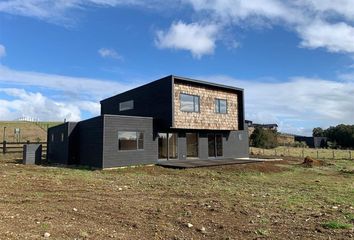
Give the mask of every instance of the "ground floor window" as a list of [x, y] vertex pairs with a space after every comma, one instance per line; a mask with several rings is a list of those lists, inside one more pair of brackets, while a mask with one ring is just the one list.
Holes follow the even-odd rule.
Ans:
[[118, 149], [121, 150], [140, 150], [144, 149], [144, 134], [143, 132], [129, 131], [119, 131], [118, 134]]
[[177, 133], [159, 133], [158, 136], [158, 149], [159, 159], [175, 159], [178, 157], [177, 138], [178, 140]]
[[186, 133], [187, 152], [187, 157], [198, 157], [198, 134], [196, 133]]

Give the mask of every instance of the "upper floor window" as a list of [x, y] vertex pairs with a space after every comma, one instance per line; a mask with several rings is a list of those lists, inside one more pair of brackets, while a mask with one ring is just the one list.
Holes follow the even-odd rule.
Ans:
[[180, 107], [181, 111], [190, 112], [199, 112], [200, 106], [199, 107], [200, 101], [200, 100], [199, 96], [186, 94], [180, 94]]
[[51, 134], [51, 142], [54, 142], [54, 134]]
[[215, 99], [215, 112], [218, 113], [226, 114], [227, 112], [227, 100], [223, 99]]
[[118, 149], [121, 150], [140, 150], [144, 149], [144, 134], [143, 132], [127, 131], [119, 131], [118, 134]]
[[61, 142], [64, 142], [64, 133], [61, 133]]
[[133, 109], [134, 107], [134, 101], [132, 100], [128, 101], [127, 101], [119, 103], [119, 111], [123, 111]]

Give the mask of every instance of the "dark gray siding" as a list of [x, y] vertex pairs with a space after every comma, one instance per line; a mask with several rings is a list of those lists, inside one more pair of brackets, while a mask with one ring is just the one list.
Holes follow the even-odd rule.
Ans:
[[[154, 119], [155, 129], [161, 130], [170, 128], [172, 125], [172, 78], [173, 77], [169, 76], [142, 86], [131, 90], [106, 99], [101, 101], [101, 115], [106, 114], [133, 116], [153, 117]], [[134, 108], [130, 110], [119, 111], [119, 103], [122, 102], [128, 101], [133, 99], [134, 103]]]
[[[132, 165], [149, 164], [154, 164], [157, 162], [158, 152], [157, 140], [154, 139], [153, 130], [153, 119], [145, 117], [116, 116], [112, 115], [104, 115], [104, 133], [103, 156], [103, 168], [108, 168], [115, 167]], [[144, 150], [120, 151], [118, 150], [118, 131], [140, 131], [144, 132]]]
[[86, 120], [79, 123], [79, 135], [78, 133], [79, 141], [78, 148], [79, 160], [79, 164], [93, 167], [98, 168], [102, 168], [102, 161], [103, 139], [103, 116], [96, 117]]
[[[77, 156], [75, 151], [77, 142], [77, 127], [76, 129], [77, 123], [75, 122], [67, 122], [60, 125], [52, 127], [48, 129], [47, 142], [47, 159], [50, 163], [65, 164], [65, 165], [72, 164], [77, 164]], [[64, 138], [62, 142], [61, 138], [61, 134], [64, 134]], [[52, 133], [54, 136], [54, 141], [52, 141]]]
[[227, 158], [240, 158], [249, 157], [249, 147], [248, 132], [249, 131], [246, 130], [242, 131], [230, 131], [224, 139], [223, 141], [224, 147], [224, 157]]
[[[68, 127], [68, 123], [63, 123], [63, 124], [49, 128], [48, 130], [47, 143], [47, 158], [48, 162], [52, 163], [63, 164], [68, 164], [68, 130], [67, 132]], [[64, 141], [61, 141], [61, 134], [64, 134]], [[54, 137], [53, 142], [52, 139], [52, 134]]]
[[[223, 156], [217, 157], [218, 158], [238, 158], [249, 157], [248, 132], [246, 131], [201, 131], [197, 131], [199, 136], [198, 147], [198, 159], [209, 159], [208, 148], [208, 133], [215, 133], [223, 135]], [[190, 132], [197, 132], [192, 130], [184, 131], [186, 130], [179, 130], [178, 137], [178, 159], [186, 159], [187, 152], [186, 143], [186, 137], [185, 133]]]

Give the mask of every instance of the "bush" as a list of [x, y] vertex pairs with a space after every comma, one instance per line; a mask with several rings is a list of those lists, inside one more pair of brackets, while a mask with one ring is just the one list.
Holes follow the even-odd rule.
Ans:
[[278, 146], [277, 137], [277, 132], [274, 130], [268, 130], [258, 127], [253, 131], [253, 132], [250, 137], [251, 143], [252, 146], [255, 147], [261, 148], [265, 148], [269, 149], [270, 148], [274, 148]]

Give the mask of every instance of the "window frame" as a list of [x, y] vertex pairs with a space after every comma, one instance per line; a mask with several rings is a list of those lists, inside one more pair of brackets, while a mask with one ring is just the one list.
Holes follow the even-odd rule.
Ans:
[[[200, 113], [200, 97], [201, 96], [192, 94], [186, 93], [180, 93], [180, 111], [184, 112], [199, 113]], [[188, 96], [194, 97], [193, 98], [193, 109], [192, 111], [184, 110], [182, 108], [182, 97], [183, 95]], [[198, 102], [198, 109], [196, 112], [196, 99], [198, 99], [197, 104]]]
[[[119, 152], [124, 151], [122, 152], [129, 151], [144, 151], [145, 145], [145, 133], [144, 131], [134, 130], [118, 130], [117, 133], [117, 147]], [[123, 133], [121, 132], [130, 132], [135, 133], [135, 149], [120, 149], [120, 142], [119, 133]], [[139, 137], [142, 136], [142, 138]], [[142, 146], [142, 148], [139, 147]]]
[[[215, 98], [214, 104], [215, 106], [215, 113], [220, 114], [228, 114], [228, 103], [227, 99]], [[221, 112], [221, 107], [220, 109], [221, 104], [220, 103], [221, 101], [225, 101], [225, 112]]]
[[[120, 111], [125, 111], [134, 109], [134, 100], [127, 100], [129, 101], [124, 101], [119, 103], [119, 111], [122, 112]], [[126, 107], [122, 107], [122, 104], [128, 104], [130, 105]]]

